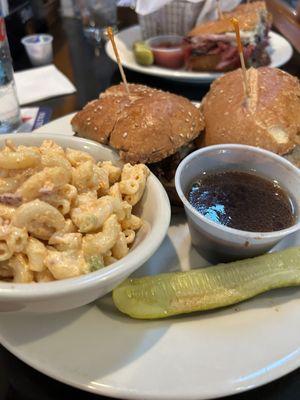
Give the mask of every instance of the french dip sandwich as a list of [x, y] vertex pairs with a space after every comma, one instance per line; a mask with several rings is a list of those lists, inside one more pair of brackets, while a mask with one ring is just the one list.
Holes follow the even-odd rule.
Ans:
[[205, 132], [203, 144], [208, 145], [227, 143], [245, 144], [263, 148], [281, 155], [289, 154], [288, 158], [300, 167], [299, 151], [296, 146], [300, 143], [300, 84], [297, 78], [277, 68], [262, 67], [257, 69], [253, 68], [248, 69], [246, 73], [250, 95], [246, 101], [241, 69], [227, 73], [213, 82], [209, 91], [203, 100], [201, 107], [205, 118]]
[[270, 59], [267, 49], [269, 42], [268, 35], [271, 24], [271, 18], [266, 8], [265, 2], [259, 1], [251, 3], [240, 5], [233, 11], [228, 13], [224, 13], [224, 18], [213, 21], [206, 22], [197, 26], [189, 33], [185, 39], [185, 51], [186, 65], [187, 69], [195, 71], [218, 71], [222, 72], [232, 70], [239, 67], [240, 63], [234, 30], [231, 20], [234, 16], [239, 22], [242, 44], [243, 42], [245, 62], [248, 67], [255, 67], [269, 65]]
[[175, 171], [181, 160], [188, 154], [195, 149], [194, 141], [204, 128], [204, 120], [200, 110], [184, 97], [141, 85], [129, 84], [130, 96], [127, 95], [124, 85], [120, 84], [111, 87], [101, 94], [99, 99], [92, 101], [73, 117], [71, 122], [73, 130], [81, 136], [109, 145], [118, 151], [121, 159], [125, 162], [136, 163], [147, 163], [149, 167], [159, 178], [165, 187], [173, 204], [180, 204], [175, 191], [174, 182]]

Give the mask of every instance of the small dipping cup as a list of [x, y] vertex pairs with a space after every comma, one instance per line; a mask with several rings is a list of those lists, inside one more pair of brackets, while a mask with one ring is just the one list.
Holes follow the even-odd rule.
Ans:
[[176, 35], [162, 35], [160, 36], [156, 36], [148, 39], [146, 42], [153, 52], [155, 64], [166, 68], [175, 69], [179, 69], [183, 67], [184, 63], [184, 53], [182, 43], [183, 37]]
[[28, 56], [33, 66], [41, 66], [46, 65], [51, 63], [53, 59], [53, 53], [52, 46], [53, 36], [46, 34], [37, 34], [33, 35], [29, 35], [21, 39], [21, 41], [25, 48]]
[[[266, 252], [288, 235], [300, 229], [300, 170], [285, 159], [271, 152], [251, 146], [231, 144], [205, 147], [193, 152], [182, 161], [176, 170], [175, 183], [177, 192], [184, 206], [191, 235], [192, 243], [200, 254], [207, 260], [212, 262], [229, 261], [256, 256]], [[277, 231], [267, 232], [252, 232], [235, 229], [214, 222], [196, 210], [189, 202], [187, 198], [188, 191], [193, 183], [198, 180], [202, 173], [224, 172], [226, 171], [237, 171], [255, 174], [271, 181], [276, 180], [282, 189], [287, 192], [292, 201], [295, 214], [295, 222], [291, 227]]]

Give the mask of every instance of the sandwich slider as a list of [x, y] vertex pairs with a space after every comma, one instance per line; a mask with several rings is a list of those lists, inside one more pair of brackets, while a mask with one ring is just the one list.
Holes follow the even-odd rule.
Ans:
[[[195, 149], [194, 141], [204, 129], [204, 121], [201, 111], [186, 98], [142, 85], [129, 84], [129, 97], [122, 83], [111, 87], [101, 94], [99, 99], [92, 101], [74, 116], [71, 122], [74, 131], [81, 136], [91, 139], [110, 146], [119, 152], [120, 157], [124, 162], [137, 163], [146, 163], [152, 171], [156, 173], [166, 187], [170, 187], [171, 198], [175, 192], [174, 181], [175, 171], [182, 158], [190, 152]], [[173, 200], [177, 202], [176, 195]]]
[[187, 69], [197, 71], [217, 71], [222, 72], [232, 70], [240, 66], [234, 29], [231, 22], [231, 18], [237, 18], [240, 26], [242, 43], [244, 48], [244, 54], [246, 65], [255, 67], [269, 65], [270, 59], [267, 49], [269, 45], [268, 35], [271, 24], [271, 17], [267, 10], [264, 2], [255, 2], [238, 6], [234, 11], [223, 14], [223, 18], [213, 21], [208, 21], [197, 26], [190, 32], [185, 39], [185, 60]]
[[233, 143], [250, 145], [260, 147], [282, 155], [289, 153], [300, 143], [300, 84], [297, 78], [277, 68], [263, 67], [257, 69], [251, 68], [246, 71], [249, 88], [249, 96], [246, 100], [241, 69], [230, 72], [219, 78], [212, 84], [210, 90], [202, 101], [202, 109], [205, 121], [204, 145], [209, 145], [227, 143]]

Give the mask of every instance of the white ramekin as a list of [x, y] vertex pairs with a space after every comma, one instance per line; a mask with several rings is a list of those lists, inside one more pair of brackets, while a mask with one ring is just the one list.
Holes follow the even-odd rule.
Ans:
[[[184, 206], [193, 244], [203, 257], [211, 261], [227, 261], [236, 259], [256, 256], [269, 250], [284, 237], [300, 229], [300, 170], [285, 159], [271, 152], [251, 146], [232, 144], [224, 144], [205, 147], [193, 152], [183, 160], [176, 171], [175, 182], [177, 192]], [[186, 195], [192, 183], [198, 179], [202, 172], [225, 171], [232, 170], [254, 173], [270, 180], [276, 180], [282, 188], [287, 190], [291, 196], [294, 204], [296, 217], [294, 225], [286, 229], [272, 232], [251, 232], [234, 229], [217, 223], [207, 218], [195, 209], [189, 202]]]

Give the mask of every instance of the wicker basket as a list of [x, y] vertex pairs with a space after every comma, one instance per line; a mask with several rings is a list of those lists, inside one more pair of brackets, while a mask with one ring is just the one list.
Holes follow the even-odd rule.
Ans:
[[197, 3], [181, 0], [173, 0], [173, 1], [160, 9], [150, 14], [143, 16], [138, 14], [139, 25], [140, 23], [143, 39], [146, 39], [157, 35], [166, 34], [171, 34], [184, 35], [190, 31], [195, 25], [198, 16], [203, 6], [203, 2]]

